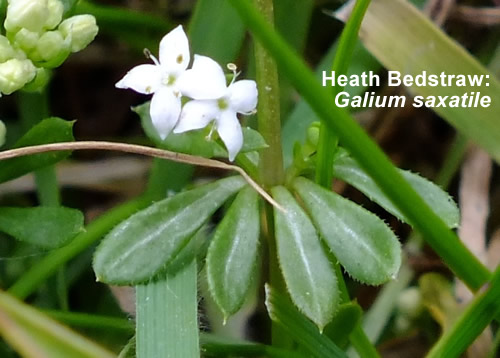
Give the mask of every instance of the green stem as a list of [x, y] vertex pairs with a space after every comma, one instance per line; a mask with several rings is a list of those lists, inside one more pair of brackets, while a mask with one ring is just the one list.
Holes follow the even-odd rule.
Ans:
[[230, 356], [247, 357], [258, 357], [281, 358], [305, 358], [305, 356], [296, 352], [288, 350], [285, 350], [262, 344], [247, 342], [233, 342], [221, 339], [210, 334], [202, 334], [200, 337], [202, 348], [205, 356], [210, 357], [226, 357]]
[[[274, 60], [259, 42], [255, 42], [256, 75], [257, 83], [259, 94], [258, 109], [258, 124], [259, 132], [264, 138], [269, 147], [261, 151], [260, 160], [260, 164], [262, 184], [266, 187], [270, 187], [284, 183], [284, 178], [283, 159], [282, 155], [281, 140], [280, 106], [279, 91], [279, 85], [277, 67]], [[254, 0], [255, 4], [259, 11], [264, 17], [267, 23], [272, 25], [274, 13], [272, 0]]]
[[[352, 56], [358, 40], [358, 34], [363, 18], [370, 3], [370, 0], [357, 0], [350, 16], [341, 35], [332, 66], [332, 72], [335, 72], [336, 76], [343, 75], [347, 75]], [[333, 176], [333, 164], [335, 149], [338, 142], [337, 136], [329, 130], [327, 126], [323, 123], [320, 128], [320, 138], [318, 146], [316, 176], [316, 182], [326, 188], [330, 188]], [[343, 87], [337, 85], [332, 88], [334, 96], [343, 90]]]
[[133, 335], [135, 331], [133, 324], [133, 322], [123, 318], [102, 316], [84, 313], [50, 310], [43, 310], [44, 313], [53, 318], [70, 326], [82, 328], [86, 328], [98, 330], [108, 331], [110, 330], [128, 335]]
[[[392, 314], [398, 298], [400, 294], [410, 283], [414, 277], [414, 272], [405, 259], [401, 267], [397, 280], [391, 281], [383, 287], [369, 311], [365, 314], [363, 322], [363, 327], [371, 342], [377, 342]], [[467, 139], [462, 134], [457, 133], [441, 169], [435, 178], [435, 183], [446, 190], [459, 168], [467, 148]], [[417, 233], [413, 232], [405, 245], [404, 251], [411, 252], [419, 251], [422, 245], [422, 237]]]
[[[19, 111], [21, 122], [26, 132], [49, 115], [49, 100], [46, 88], [39, 92], [30, 93], [21, 91], [19, 94]], [[34, 174], [37, 193], [40, 205], [53, 207], [61, 205], [61, 196], [55, 167], [53, 165], [36, 170]], [[68, 288], [66, 282], [66, 271], [63, 264], [59, 269], [54, 281], [57, 293], [57, 298], [62, 309], [69, 309], [68, 294]]]
[[460, 240], [432, 210], [401, 175], [383, 152], [350, 115], [347, 111], [336, 107], [331, 99], [331, 92], [324, 89], [304, 63], [274, 31], [249, 1], [245, 0], [229, 0], [252, 31], [254, 35], [277, 61], [281, 67], [282, 73], [290, 80], [319, 116], [339, 137], [343, 144], [363, 168], [409, 220], [429, 244], [454, 272], [461, 279], [474, 291], [478, 290], [492, 275], [489, 271], [464, 245]]
[[[255, 54], [256, 76], [259, 94], [258, 109], [258, 125], [259, 131], [264, 138], [269, 147], [260, 152], [260, 171], [261, 183], [268, 188], [282, 184], [284, 180], [283, 155], [282, 156], [279, 86], [277, 67], [274, 60], [259, 42], [254, 42]], [[267, 235], [269, 281], [274, 288], [280, 292], [287, 292], [282, 276], [278, 261], [274, 232], [274, 221], [273, 208], [266, 204], [265, 211], [266, 219], [265, 223]], [[282, 329], [273, 322], [271, 328], [272, 342], [274, 346], [286, 348], [292, 346], [292, 341]], [[255, 5], [269, 26], [274, 26], [274, 12], [272, 0], [254, 0]]]
[[494, 273], [488, 288], [484, 293], [477, 295], [453, 325], [438, 341], [431, 350], [427, 356], [428, 358], [449, 357], [459, 357], [500, 312], [500, 265]]
[[[357, 0], [350, 17], [341, 35], [332, 67], [332, 71], [337, 75], [347, 75], [347, 73], [358, 38], [358, 33], [362, 20], [371, 0]], [[333, 177], [333, 165], [335, 150], [339, 140], [323, 122], [320, 128], [320, 136], [317, 153], [316, 182], [320, 185], [330, 190]], [[379, 357], [378, 353], [364, 332], [361, 326], [358, 324], [349, 337], [352, 344], [355, 348], [360, 356], [365, 357]], [[337, 261], [335, 268], [341, 294], [342, 301], [346, 302], [350, 300], [343, 275], [339, 264]], [[333, 87], [333, 94], [335, 95], [344, 89], [338, 85]]]
[[89, 247], [119, 223], [134, 213], [150, 204], [150, 200], [141, 198], [126, 203], [111, 210], [95, 220], [86, 227], [86, 231], [76, 236], [71, 243], [50, 253], [30, 268], [14, 285], [9, 288], [8, 292], [20, 299], [24, 299], [35, 291], [45, 280], [53, 275], [63, 265], [71, 259]]
[[[48, 100], [48, 95], [45, 90], [41, 92], [19, 92], [19, 109], [20, 119], [25, 131], [27, 131], [37, 124], [43, 119], [49, 117]], [[35, 179], [39, 201], [42, 206], [59, 206], [61, 202], [59, 187], [54, 165], [37, 170], [35, 173]]]
[[196, 260], [195, 260], [173, 276], [165, 276], [157, 281], [142, 285], [136, 286], [137, 318], [137, 358], [163, 357], [168, 358], [195, 358], [200, 356], [198, 329], [197, 269]]

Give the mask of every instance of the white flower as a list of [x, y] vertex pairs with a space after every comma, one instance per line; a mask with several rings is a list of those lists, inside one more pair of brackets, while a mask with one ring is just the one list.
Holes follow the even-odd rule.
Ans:
[[226, 147], [229, 155], [229, 160], [233, 161], [243, 144], [243, 136], [241, 127], [236, 113], [249, 114], [256, 109], [258, 92], [255, 81], [249, 80], [234, 81], [226, 87], [226, 80], [223, 70], [214, 60], [205, 56], [195, 55], [194, 63], [191, 70], [186, 71], [179, 81], [179, 87], [183, 95], [194, 98], [184, 105], [179, 121], [174, 129], [174, 133], [180, 133], [205, 127], [214, 119], [215, 127]]
[[178, 121], [181, 110], [181, 93], [178, 88], [177, 81], [186, 69], [190, 61], [189, 45], [187, 37], [181, 25], [180, 25], [164, 36], [160, 43], [159, 56], [159, 62], [155, 57], [151, 56], [154, 64], [146, 64], [137, 66], [130, 70], [115, 86], [118, 88], [130, 88], [137, 92], [144, 94], [153, 94], [150, 107], [150, 113], [152, 121], [161, 139], [165, 139]]

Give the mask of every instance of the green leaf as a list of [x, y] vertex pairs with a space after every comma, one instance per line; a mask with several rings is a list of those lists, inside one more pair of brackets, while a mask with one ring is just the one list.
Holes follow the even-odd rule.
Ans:
[[0, 292], [0, 332], [4, 339], [23, 357], [78, 358], [112, 358], [116, 356], [113, 354], [55, 321], [33, 308], [15, 299], [6, 293]]
[[84, 231], [84, 219], [83, 215], [80, 211], [73, 209], [61, 207], [46, 207], [24, 208], [0, 207], [0, 230], [21, 241], [27, 242], [48, 249], [54, 249], [64, 245], [75, 236]]
[[[192, 263], [196, 259], [199, 261], [203, 260], [206, 254], [208, 246], [208, 234], [206, 225], [200, 228], [193, 236], [189, 241], [173, 259], [168, 264], [165, 269], [165, 273], [170, 276], [174, 276], [180, 271], [187, 265]], [[161, 275], [165, 274], [162, 271]]]
[[209, 288], [214, 299], [226, 318], [238, 311], [243, 304], [255, 272], [259, 236], [260, 232], [258, 197], [256, 192], [251, 188], [246, 188], [240, 192], [222, 221], [217, 228], [207, 254], [207, 273]]
[[[45, 119], [32, 128], [15, 144], [14, 148], [17, 148], [36, 145], [52, 143], [74, 141], [72, 130], [74, 122], [54, 117]], [[9, 159], [0, 162], [0, 183], [13, 179], [33, 171], [56, 163], [66, 158], [70, 155], [70, 151], [53, 151], [55, 152], [44, 153]]]
[[227, 0], [199, 0], [192, 16], [189, 28], [189, 35], [191, 47], [194, 53], [205, 55], [211, 57], [222, 65], [235, 61], [242, 46], [245, 35], [245, 29], [243, 23]]
[[120, 224], [106, 236], [96, 251], [93, 264], [96, 275], [99, 281], [116, 284], [127, 284], [144, 282], [162, 270], [172, 261], [198, 230], [219, 207], [232, 195], [244, 186], [245, 182], [241, 177], [237, 176], [217, 181], [189, 191], [181, 193], [158, 202], [132, 216]]
[[[171, 133], [165, 140], [161, 140], [157, 132], [152, 123], [149, 111], [150, 103], [149, 101], [132, 109], [140, 116], [143, 128], [146, 134], [158, 147], [172, 151], [200, 156], [208, 158], [217, 157], [228, 157], [227, 150], [215, 140], [208, 138], [210, 130], [209, 128], [191, 131], [179, 134]], [[255, 151], [269, 147], [259, 132], [247, 127], [243, 127], [242, 130], [243, 131], [244, 143], [240, 153]]]
[[380, 218], [352, 202], [304, 178], [299, 177], [294, 182], [294, 187], [302, 198], [305, 206], [308, 210], [315, 225], [338, 260], [352, 277], [364, 283], [375, 285], [381, 284], [395, 277], [401, 264], [401, 251], [400, 244], [395, 235]]
[[355, 301], [349, 302], [339, 305], [339, 307], [332, 322], [327, 325], [324, 330], [324, 334], [340, 347], [347, 347], [349, 343], [349, 337], [361, 319], [363, 310]]
[[[344, 181], [353, 186], [365, 194], [369, 198], [403, 221], [411, 224], [404, 214], [402, 213], [382, 191], [373, 180], [358, 164], [355, 160], [341, 153], [334, 163], [334, 176]], [[444, 191], [435, 184], [424, 178], [414, 173], [405, 170], [397, 169], [400, 173], [409, 183], [413, 188], [422, 198], [446, 224], [449, 228], [456, 228], [459, 224], [459, 209], [451, 197]]]
[[348, 356], [325, 335], [319, 333], [315, 326], [296, 310], [294, 306], [284, 297], [277, 292], [274, 288], [266, 284], [266, 306], [271, 319], [278, 324], [296, 341], [309, 351], [314, 358], [323, 358], [327, 357], [336, 358], [345, 358]]
[[287, 211], [284, 212], [275, 208], [274, 212], [275, 220], [275, 232], [279, 262], [290, 296], [297, 307], [321, 329], [332, 319], [339, 300], [339, 295], [335, 272], [324, 251], [315, 229], [309, 218], [295, 200], [288, 190], [279, 186], [271, 189], [274, 198]]

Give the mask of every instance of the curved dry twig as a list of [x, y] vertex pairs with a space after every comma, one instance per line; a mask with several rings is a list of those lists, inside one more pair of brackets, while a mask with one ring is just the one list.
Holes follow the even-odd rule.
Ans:
[[97, 150], [118, 151], [169, 160], [176, 162], [234, 171], [238, 172], [247, 182], [256, 191], [268, 202], [280, 210], [285, 211], [283, 207], [279, 204], [240, 167], [216, 160], [199, 157], [187, 154], [174, 152], [166, 150], [139, 145], [123, 143], [103, 141], [79, 141], [77, 142], [63, 142], [24, 147], [4, 151], [0, 152], [0, 160], [4, 160], [29, 155], [38, 154], [51, 151], [80, 150]]

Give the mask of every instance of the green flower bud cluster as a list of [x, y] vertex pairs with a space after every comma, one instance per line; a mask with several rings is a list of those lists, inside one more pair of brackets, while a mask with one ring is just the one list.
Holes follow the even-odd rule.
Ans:
[[63, 63], [70, 54], [84, 49], [96, 37], [98, 30], [95, 18], [91, 15], [77, 15], [63, 20], [64, 5], [60, 0], [8, 0], [7, 12], [4, 24], [7, 36], [0, 36], [0, 94], [9, 94], [24, 87], [30, 82], [29, 89], [35, 90], [44, 86], [48, 79], [47, 69], [55, 68]]
[[6, 132], [6, 128], [4, 123], [0, 120], [0, 148], [5, 142]]

